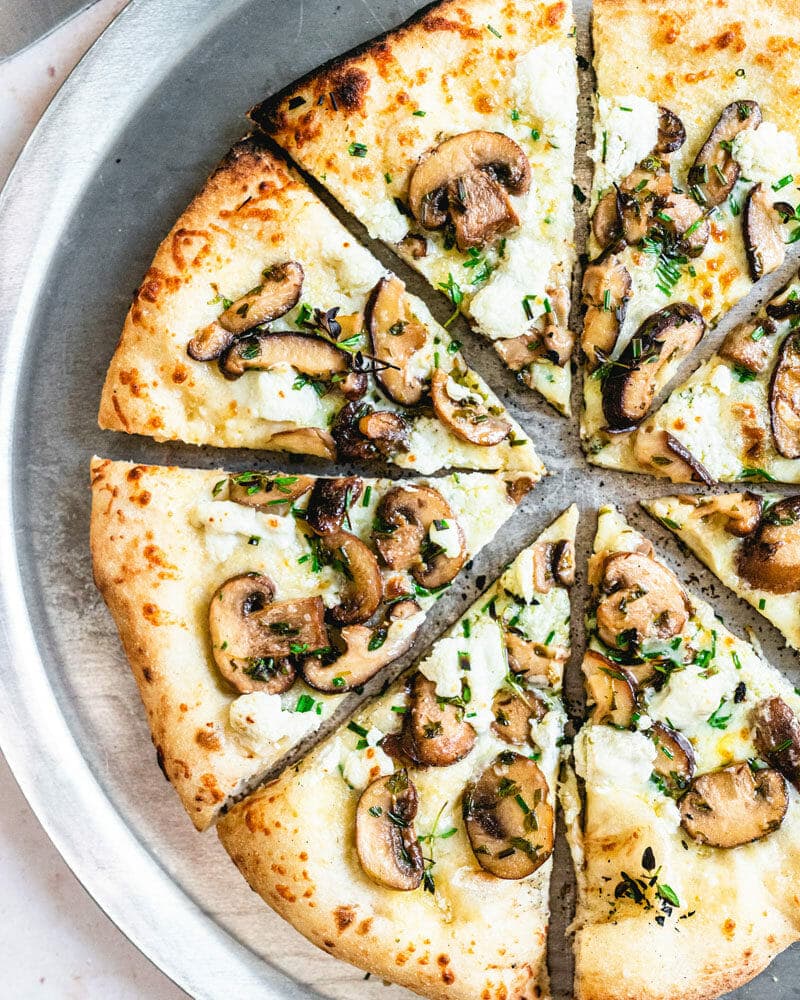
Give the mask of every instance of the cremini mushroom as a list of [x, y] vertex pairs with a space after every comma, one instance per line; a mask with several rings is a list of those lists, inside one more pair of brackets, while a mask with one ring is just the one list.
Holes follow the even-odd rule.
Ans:
[[680, 192], [672, 192], [665, 198], [656, 213], [656, 218], [659, 228], [667, 234], [668, 241], [678, 254], [694, 257], [701, 255], [707, 244], [710, 236], [710, 224], [704, 216], [703, 210], [693, 198]]
[[800, 721], [788, 704], [779, 695], [761, 700], [754, 708], [752, 714], [755, 731], [755, 745], [760, 756], [785, 776], [796, 787], [800, 791]]
[[319, 381], [328, 382], [336, 375], [343, 377], [350, 371], [350, 359], [346, 352], [320, 337], [303, 333], [284, 333], [259, 332], [253, 335], [236, 340], [220, 359], [220, 369], [227, 378], [238, 378], [248, 370], [265, 370], [282, 365], [291, 366], [299, 372]]
[[765, 310], [770, 318], [777, 320], [782, 320], [791, 319], [800, 315], [800, 297], [792, 287], [786, 290], [776, 296], [766, 304]]
[[709, 498], [690, 496], [681, 497], [682, 503], [693, 504], [695, 508], [688, 517], [705, 521], [708, 517], [720, 516], [728, 533], [737, 537], [747, 537], [757, 529], [761, 521], [763, 506], [763, 498], [759, 495], [748, 491], [741, 493], [723, 494]]
[[[390, 569], [410, 570], [417, 583], [428, 589], [439, 588], [454, 579], [466, 560], [467, 554], [463, 533], [450, 505], [439, 491], [431, 486], [422, 484], [394, 487], [381, 500], [376, 510], [376, 527], [373, 532], [374, 542], [382, 560]], [[430, 538], [431, 529], [451, 534], [458, 546], [458, 553], [452, 554]]]
[[769, 337], [775, 334], [777, 328], [774, 321], [768, 318], [758, 322], [746, 321], [735, 326], [726, 336], [719, 351], [721, 357], [732, 362], [740, 368], [757, 375], [766, 369], [771, 354]]
[[697, 308], [687, 303], [680, 302], [668, 305], [650, 316], [642, 323], [617, 360], [611, 364], [602, 381], [603, 411], [610, 430], [614, 432], [628, 431], [637, 427], [647, 414], [657, 391], [659, 379], [666, 367], [689, 353], [704, 335], [706, 327], [702, 316]]
[[568, 651], [564, 646], [547, 645], [529, 640], [510, 629], [503, 634], [510, 669], [513, 674], [524, 675], [527, 685], [551, 686], [557, 683], [561, 670], [569, 655]]
[[762, 183], [757, 183], [750, 190], [746, 198], [742, 216], [745, 248], [751, 277], [754, 282], [780, 267], [785, 259], [785, 246], [780, 227], [780, 218], [770, 202], [766, 189]]
[[682, 734], [661, 722], [656, 722], [650, 730], [649, 735], [656, 747], [656, 758], [653, 765], [654, 772], [659, 775], [670, 790], [676, 792], [682, 792], [688, 787], [694, 776], [696, 765], [695, 753], [691, 744]]
[[334, 567], [340, 569], [345, 581], [340, 594], [340, 602], [328, 611], [330, 619], [338, 625], [349, 625], [364, 622], [375, 613], [383, 597], [383, 583], [376, 556], [366, 544], [353, 534], [340, 530], [320, 535], [318, 544]]
[[689, 450], [680, 440], [670, 433], [648, 424], [642, 424], [633, 437], [633, 449], [636, 460], [644, 466], [650, 466], [661, 475], [665, 475], [674, 482], [701, 482], [707, 485], [714, 485], [715, 481], [704, 465]]
[[658, 215], [658, 207], [673, 191], [673, 183], [667, 164], [658, 157], [651, 155], [639, 164], [618, 186], [616, 204], [619, 215], [620, 235], [627, 245], [638, 245], [648, 234]]
[[654, 150], [657, 154], [666, 155], [676, 151], [682, 147], [686, 139], [685, 129], [679, 116], [664, 106], [659, 106], [658, 137]]
[[597, 610], [597, 628], [602, 641], [611, 649], [630, 650], [640, 647], [645, 639], [665, 640], [680, 634], [687, 623], [691, 609], [687, 598], [678, 580], [670, 570], [649, 556], [638, 552], [617, 552], [605, 559], [600, 586], [601, 598]]
[[788, 793], [785, 779], [778, 771], [771, 769], [753, 770], [747, 762], [741, 762], [696, 777], [679, 802], [682, 826], [689, 836], [700, 843], [719, 848], [731, 848], [757, 840], [778, 829], [782, 823], [788, 807]]
[[629, 671], [594, 650], [588, 649], [585, 654], [582, 665], [588, 701], [593, 705], [590, 717], [593, 724], [610, 724], [618, 728], [627, 729], [633, 725], [633, 716], [637, 709], [637, 686], [635, 680]]
[[529, 691], [521, 692], [513, 691], [507, 688], [501, 688], [495, 696], [492, 705], [494, 720], [491, 727], [493, 732], [506, 743], [519, 746], [531, 743], [531, 723], [542, 719], [548, 710], [548, 706], [536, 693]]
[[610, 255], [589, 265], [584, 274], [582, 289], [582, 301], [587, 308], [584, 321], [581, 346], [592, 369], [610, 356], [614, 349], [627, 308], [632, 289], [632, 280], [629, 272], [617, 256]]
[[739, 553], [738, 572], [753, 588], [779, 594], [786, 594], [800, 590], [800, 496], [792, 496], [783, 499], [769, 507], [762, 516], [757, 530], [746, 538]]
[[435, 684], [418, 671], [409, 684], [409, 705], [403, 717], [403, 727], [400, 744], [403, 753], [416, 763], [427, 766], [447, 766], [464, 758], [473, 748], [476, 738], [476, 731], [465, 718], [463, 706], [437, 696]]
[[416, 260], [426, 257], [428, 252], [428, 248], [427, 239], [422, 235], [409, 232], [398, 244], [398, 249], [401, 253], [409, 256]]
[[554, 838], [554, 816], [546, 778], [534, 761], [513, 751], [504, 751], [485, 769], [476, 782], [467, 786], [463, 798], [463, 815], [469, 840], [476, 859], [483, 869], [501, 879], [521, 879], [535, 872], [552, 854]]
[[740, 168], [732, 153], [731, 144], [741, 131], [759, 128], [762, 118], [760, 107], [754, 100], [738, 100], [725, 107], [706, 141], [699, 151], [689, 173], [689, 182], [696, 200], [705, 208], [711, 208], [721, 204], [728, 198], [740, 175]]
[[268, 577], [255, 573], [238, 575], [226, 581], [213, 596], [209, 609], [209, 625], [214, 658], [221, 675], [240, 692], [264, 691], [278, 694], [292, 686], [296, 672], [293, 659], [325, 648], [328, 644], [328, 635], [324, 620], [324, 605], [319, 597], [275, 602], [275, 587]]
[[779, 350], [769, 387], [769, 402], [772, 434], [776, 449], [784, 457], [793, 459], [800, 457], [800, 332], [791, 331], [785, 338]]
[[357, 477], [326, 478], [320, 477], [314, 482], [305, 514], [305, 520], [319, 535], [341, 531], [343, 520], [347, 519], [349, 509], [361, 495], [363, 488], [363, 481]]
[[492, 241], [494, 237], [518, 225], [519, 220], [507, 194], [523, 194], [529, 189], [531, 178], [530, 164], [524, 152], [512, 139], [501, 133], [479, 130], [453, 136], [419, 159], [410, 179], [408, 200], [410, 211], [425, 229], [442, 229], [449, 222], [453, 225], [458, 249], [463, 252], [472, 247], [481, 247]]
[[406, 770], [402, 769], [374, 781], [361, 793], [356, 812], [356, 848], [362, 869], [371, 880], [386, 888], [404, 891], [414, 890], [421, 884], [424, 871], [424, 860], [414, 827], [418, 804], [416, 789]]
[[477, 391], [461, 384], [453, 378], [453, 374], [440, 369], [434, 369], [431, 379], [431, 398], [436, 416], [456, 437], [469, 443], [485, 447], [496, 445], [508, 437], [512, 429], [509, 422], [497, 413], [493, 413], [494, 407], [488, 407]]
[[575, 559], [574, 546], [570, 540], [562, 539], [555, 542], [537, 542], [532, 550], [533, 576], [534, 589], [539, 593], [546, 594], [555, 586], [570, 587], [575, 581]]
[[319, 428], [298, 428], [280, 432], [271, 436], [268, 443], [273, 448], [291, 453], [307, 454], [333, 461], [336, 457], [336, 448], [334, 440], [330, 433]]
[[383, 410], [375, 410], [365, 402], [353, 401], [347, 403], [338, 413], [331, 428], [331, 432], [339, 458], [359, 461], [375, 459], [392, 455], [407, 449], [410, 430], [409, 424], [400, 414]]
[[302, 290], [304, 275], [302, 266], [298, 262], [290, 261], [265, 270], [260, 284], [227, 307], [217, 320], [198, 332], [187, 346], [187, 351], [194, 360], [207, 361], [219, 357], [232, 343], [235, 338], [256, 326], [271, 322], [283, 315], [296, 305]]
[[371, 342], [372, 354], [380, 360], [375, 367], [375, 377], [390, 399], [405, 406], [413, 406], [420, 402], [425, 390], [425, 383], [418, 373], [410, 370], [409, 361], [427, 342], [427, 333], [423, 324], [413, 313], [403, 282], [397, 276], [382, 277], [369, 297], [366, 309], [366, 323]]
[[231, 501], [266, 512], [277, 512], [284, 506], [290, 505], [311, 490], [314, 484], [314, 478], [310, 476], [267, 475], [257, 471], [251, 471], [228, 477], [228, 496]]

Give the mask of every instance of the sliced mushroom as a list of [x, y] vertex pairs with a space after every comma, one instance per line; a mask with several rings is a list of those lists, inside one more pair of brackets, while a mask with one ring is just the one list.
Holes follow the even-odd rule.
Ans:
[[345, 584], [340, 594], [341, 602], [328, 611], [331, 620], [339, 625], [349, 625], [364, 622], [375, 613], [383, 596], [383, 583], [376, 556], [366, 544], [354, 535], [344, 531], [338, 531], [320, 535], [319, 544], [345, 576]]
[[677, 792], [683, 792], [693, 779], [696, 765], [695, 753], [691, 744], [682, 734], [660, 722], [655, 722], [649, 734], [657, 749], [657, 753], [653, 768], [671, 790]]
[[[391, 489], [381, 500], [376, 511], [379, 528], [374, 533], [374, 541], [383, 562], [392, 569], [404, 570], [409, 568], [416, 582], [428, 589], [438, 588], [454, 579], [466, 560], [467, 553], [462, 530], [449, 504], [438, 490], [426, 485], [410, 485]], [[461, 549], [456, 556], [449, 555], [429, 542], [428, 536], [432, 527], [455, 529]]]
[[745, 247], [751, 277], [754, 282], [780, 267], [785, 259], [785, 246], [780, 228], [780, 218], [773, 208], [763, 183], [753, 185], [747, 196], [743, 212], [743, 226]]
[[430, 766], [447, 766], [460, 760], [472, 750], [476, 739], [476, 731], [465, 719], [463, 707], [436, 696], [436, 684], [417, 672], [410, 683], [410, 704], [404, 716], [401, 743], [402, 751], [415, 763]]
[[782, 698], [776, 696], [761, 700], [752, 711], [755, 728], [755, 744], [760, 756], [785, 776], [796, 787], [800, 791], [800, 721], [790, 707]]
[[374, 446], [381, 455], [388, 456], [408, 449], [409, 441], [410, 427], [406, 420], [399, 414], [389, 411], [374, 411], [361, 416], [358, 421], [358, 432]]
[[532, 692], [519, 693], [506, 689], [501, 689], [494, 697], [492, 708], [494, 719], [491, 729], [503, 741], [512, 745], [522, 745], [530, 743], [531, 735], [531, 722], [541, 720], [549, 709], [542, 699]]
[[398, 248], [402, 253], [411, 257], [416, 260], [426, 257], [428, 252], [427, 239], [422, 235], [409, 232], [398, 244]]
[[357, 477], [341, 477], [337, 478], [318, 478], [314, 484], [305, 515], [306, 522], [319, 534], [328, 534], [342, 530], [342, 521], [348, 516], [348, 512], [353, 503], [360, 497], [363, 489], [363, 481]]
[[425, 229], [442, 229], [449, 221], [454, 225], [456, 242], [460, 252], [486, 245], [497, 235], [517, 225], [519, 220], [507, 194], [521, 194], [529, 190], [531, 177], [530, 165], [524, 152], [513, 140], [503, 134], [479, 130], [452, 137], [421, 158], [411, 176], [409, 186], [409, 209]]
[[230, 500], [239, 504], [255, 508], [261, 511], [274, 512], [282, 506], [291, 504], [311, 490], [314, 484], [314, 477], [302, 475], [294, 476], [268, 476], [262, 473], [254, 471], [231, 476], [228, 480]]
[[339, 458], [360, 461], [386, 457], [406, 449], [410, 430], [409, 425], [400, 414], [389, 411], [374, 411], [368, 404], [354, 401], [346, 404], [338, 413], [331, 428]]
[[495, 349], [507, 367], [516, 372], [520, 372], [540, 357], [543, 349], [542, 331], [537, 329], [513, 338], [499, 339], [493, 342]]
[[303, 268], [298, 262], [290, 261], [266, 270], [261, 284], [234, 302], [211, 324], [199, 332], [189, 343], [187, 351], [194, 360], [207, 361], [219, 357], [230, 345], [235, 337], [256, 326], [273, 321], [288, 312], [299, 300], [304, 278]]
[[512, 631], [506, 631], [504, 637], [510, 669], [514, 674], [524, 675], [527, 685], [552, 686], [559, 680], [561, 670], [569, 655], [568, 650], [560, 646], [550, 646], [528, 640]]
[[600, 589], [603, 596], [597, 608], [597, 630], [604, 643], [612, 649], [630, 650], [639, 647], [645, 639], [668, 639], [682, 633], [691, 609], [686, 595], [672, 572], [649, 556], [636, 552], [621, 552], [610, 555], [605, 561]]
[[593, 724], [610, 724], [618, 728], [627, 729], [633, 725], [633, 716], [637, 709], [637, 686], [634, 678], [626, 669], [589, 648], [585, 653], [582, 665], [588, 701], [593, 705], [590, 719]]
[[800, 457], [800, 334], [792, 331], [785, 338], [780, 348], [770, 384], [769, 395], [771, 427], [776, 450], [784, 457], [793, 459]]
[[710, 208], [721, 204], [727, 199], [740, 175], [740, 168], [731, 151], [732, 140], [742, 131], [759, 128], [762, 118], [760, 107], [754, 100], [739, 100], [725, 107], [706, 141], [700, 150], [689, 172], [689, 182], [698, 201], [705, 208]]
[[763, 514], [757, 530], [745, 540], [739, 555], [738, 566], [739, 573], [753, 588], [779, 594], [786, 594], [800, 590], [800, 496], [791, 496], [776, 503]]
[[563, 286], [547, 289], [547, 304], [551, 307], [544, 313], [544, 325], [542, 333], [542, 353], [545, 358], [560, 367], [564, 367], [570, 360], [574, 345], [574, 336], [569, 327], [568, 321], [570, 302], [569, 291]]
[[719, 350], [720, 356], [753, 374], [758, 374], [766, 369], [771, 353], [768, 338], [776, 332], [776, 324], [770, 319], [766, 319], [758, 323], [748, 321], [739, 324], [730, 331]]
[[575, 558], [574, 547], [571, 541], [563, 539], [556, 542], [549, 543], [539, 542], [533, 548], [533, 578], [534, 588], [538, 593], [546, 594], [555, 586], [569, 587], [574, 583], [575, 575]]
[[547, 780], [535, 761], [511, 751], [503, 751], [483, 772], [475, 783], [465, 789], [463, 800], [463, 815], [471, 847], [480, 866], [498, 878], [507, 879], [521, 879], [535, 872], [552, 854], [554, 838], [554, 815]]
[[674, 152], [682, 147], [686, 139], [686, 133], [681, 119], [673, 112], [662, 105], [659, 109], [658, 130], [658, 140], [654, 149], [656, 153], [665, 155]]
[[790, 288], [776, 296], [766, 304], [765, 309], [769, 317], [776, 320], [780, 320], [791, 319], [800, 315], [800, 297], [794, 289]]
[[381, 360], [375, 371], [375, 377], [390, 398], [404, 406], [412, 406], [419, 403], [425, 390], [424, 382], [418, 375], [409, 372], [409, 360], [427, 343], [427, 332], [425, 327], [412, 311], [403, 282], [395, 276], [381, 278], [371, 293], [366, 310], [367, 327], [371, 340], [372, 353]]
[[333, 375], [344, 375], [349, 369], [349, 359], [346, 353], [329, 342], [312, 334], [260, 332], [254, 335], [236, 340], [220, 360], [220, 369], [226, 377], [238, 378], [248, 370], [266, 370], [281, 365], [291, 366], [300, 372], [322, 381], [330, 381]]
[[694, 503], [695, 509], [689, 517], [704, 519], [719, 514], [725, 522], [725, 529], [728, 533], [737, 537], [745, 537], [753, 533], [758, 527], [761, 521], [763, 506], [763, 499], [760, 495], [747, 491], [743, 493], [722, 494], [706, 500], [692, 496], [681, 498], [684, 503]]
[[435, 369], [432, 374], [431, 383], [431, 398], [436, 416], [456, 437], [469, 443], [485, 447], [496, 445], [508, 437], [512, 429], [508, 421], [492, 411], [495, 407], [488, 408], [476, 392], [455, 382], [450, 374], [441, 369]]
[[592, 215], [591, 224], [594, 237], [601, 249], [605, 249], [613, 242], [619, 239], [621, 235], [621, 213], [618, 188], [615, 186], [605, 193], [598, 202]]
[[372, 782], [361, 794], [356, 811], [356, 848], [361, 866], [367, 876], [379, 885], [395, 890], [408, 891], [418, 888], [422, 881], [425, 861], [413, 826], [419, 803], [416, 790], [405, 769]]
[[757, 840], [780, 828], [788, 807], [788, 793], [784, 777], [777, 770], [765, 769], [754, 772], [746, 761], [698, 776], [679, 802], [682, 825], [691, 838], [705, 845], [723, 848], [731, 848]]
[[611, 255], [589, 265], [584, 273], [582, 302], [587, 306], [581, 344], [590, 366], [595, 367], [610, 356], [614, 349], [627, 308], [632, 289], [632, 282], [630, 273], [617, 256]]
[[708, 220], [704, 217], [703, 210], [694, 199], [680, 192], [672, 192], [664, 201], [656, 216], [660, 228], [666, 232], [676, 251], [690, 257], [700, 256], [707, 245], [710, 235], [710, 226]]
[[705, 321], [695, 306], [681, 302], [668, 305], [646, 319], [602, 380], [603, 410], [610, 431], [621, 432], [635, 429], [648, 413], [659, 385], [659, 380], [667, 366], [688, 354], [705, 334]]
[[227, 580], [213, 596], [209, 610], [209, 623], [214, 659], [221, 674], [240, 692], [263, 691], [270, 693], [279, 693], [291, 687], [295, 677], [295, 668], [289, 658], [328, 647], [328, 636], [324, 621], [324, 607], [319, 597], [278, 602], [274, 601], [275, 590], [272, 581], [260, 574], [244, 574]]
[[643, 424], [636, 432], [633, 439], [634, 456], [641, 465], [655, 467], [674, 482], [701, 482], [709, 486], [714, 485], [715, 481], [704, 465], [686, 448], [681, 441], [668, 432]]
[[334, 439], [327, 431], [317, 428], [298, 428], [277, 433], [271, 436], [268, 443], [273, 448], [291, 453], [307, 454], [330, 460], [336, 459], [336, 449]]

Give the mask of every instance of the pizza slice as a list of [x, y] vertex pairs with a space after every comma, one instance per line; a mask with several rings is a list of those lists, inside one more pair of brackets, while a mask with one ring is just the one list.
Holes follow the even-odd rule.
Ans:
[[569, 654], [570, 601], [567, 590], [574, 576], [574, 539], [578, 513], [574, 506], [562, 513], [410, 671], [299, 764], [231, 809], [218, 823], [220, 839], [249, 883], [265, 902], [317, 946], [362, 968], [431, 998], [526, 998], [550, 996], [545, 955], [555, 802], [565, 715], [560, 696], [563, 668]]
[[382, 459], [427, 474], [442, 468], [517, 469], [540, 475], [543, 468], [530, 442], [483, 380], [467, 366], [457, 343], [435, 321], [426, 306], [349, 234], [296, 174], [252, 137], [237, 144], [185, 211], [158, 250], [132, 304], [103, 389], [99, 418], [101, 427], [197, 444], [282, 450], [347, 461]]
[[159, 763], [198, 829], [205, 829], [230, 800], [254, 784], [288, 750], [319, 727], [343, 699], [410, 648], [427, 613], [470, 559], [494, 536], [532, 484], [524, 474], [454, 474], [445, 478], [393, 481], [352, 477], [331, 478], [252, 471], [237, 474], [129, 464], [94, 458], [92, 465], [91, 549], [96, 583], [114, 618], [146, 708]]
[[779, 629], [791, 647], [800, 648], [800, 497], [748, 492], [713, 495], [676, 495], [643, 502], [645, 509], [678, 537], [722, 582], [755, 608]]
[[589, 569], [593, 598], [587, 620], [589, 642], [583, 665], [590, 715], [574, 744], [577, 770], [584, 783], [585, 801], [580, 831], [572, 827], [579, 891], [576, 925], [576, 996], [581, 1000], [711, 1000], [752, 979], [782, 950], [800, 937], [800, 694], [786, 678], [760, 658], [752, 646], [732, 635], [708, 605], [686, 590], [672, 571], [654, 555], [653, 546], [614, 509], [602, 508]]
[[524, 4], [505, 4], [492, 0], [442, 0], [425, 8], [406, 23], [299, 80], [251, 111], [251, 118], [336, 197], [343, 206], [451, 300], [455, 317], [460, 309], [478, 331], [493, 341], [499, 355], [524, 383], [535, 388], [562, 413], [569, 413], [573, 338], [568, 323], [573, 262], [573, 169], [578, 95], [572, 4], [534, 0]]
[[[800, 61], [777, 54], [800, 49], [800, 8], [788, 0], [730, 0], [723, 5], [652, 4], [646, 0], [597, 0], [592, 10], [597, 84], [590, 255], [583, 281], [584, 326], [581, 342], [586, 361], [581, 435], [588, 457], [595, 464], [632, 471], [651, 471], [644, 442], [634, 432], [648, 415], [655, 397], [708, 330], [765, 275], [783, 264], [786, 244], [796, 238], [799, 171], [800, 106], [788, 96], [800, 87]], [[646, 70], [639, 60], [622, 56], [635, 38], [648, 52]]]

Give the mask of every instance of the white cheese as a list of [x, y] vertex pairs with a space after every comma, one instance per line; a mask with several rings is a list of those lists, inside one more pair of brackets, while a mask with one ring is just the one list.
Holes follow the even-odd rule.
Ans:
[[653, 742], [642, 733], [617, 730], [609, 726], [599, 725], [586, 725], [580, 732], [575, 743], [575, 758], [577, 772], [593, 790], [610, 793], [625, 790], [635, 794], [649, 791], [650, 780], [657, 751]]
[[314, 713], [299, 713], [284, 709], [279, 695], [262, 692], [252, 692], [238, 696], [230, 705], [229, 714], [230, 726], [242, 740], [255, 752], [267, 752], [282, 740], [287, 739], [292, 743], [296, 742], [316, 726], [318, 719]]
[[659, 109], [657, 104], [643, 98], [632, 96], [608, 97], [600, 96], [597, 101], [595, 128], [595, 145], [589, 156], [597, 163], [593, 184], [595, 196], [629, 174], [639, 162], [652, 152], [658, 138]]
[[448, 558], [455, 558], [459, 556], [461, 552], [461, 542], [459, 536], [457, 525], [451, 521], [447, 521], [445, 527], [437, 527], [435, 521], [431, 524], [428, 534], [431, 543], [440, 547]]
[[[498, 339], [515, 337], [525, 332], [534, 320], [544, 313], [544, 302], [551, 268], [555, 260], [554, 245], [523, 233], [507, 238], [505, 255], [499, 262], [490, 282], [475, 294], [470, 305], [470, 313], [485, 335], [492, 339]], [[529, 316], [524, 309], [523, 299], [527, 299]]]
[[527, 605], [533, 601], [535, 595], [534, 580], [534, 560], [533, 547], [529, 546], [521, 552], [503, 576], [502, 585], [507, 589], [521, 598]]
[[705, 733], [708, 725], [707, 720], [719, 706], [723, 698], [732, 701], [734, 690], [738, 681], [724, 662], [724, 658], [717, 657], [713, 662], [718, 672], [702, 678], [697, 667], [689, 666], [684, 670], [672, 673], [666, 686], [651, 698], [648, 707], [649, 713], [663, 719], [668, 719], [679, 730], [689, 736]]
[[465, 649], [467, 639], [462, 642], [456, 637], [450, 635], [442, 638], [436, 643], [428, 657], [419, 666], [419, 670], [426, 678], [435, 684], [437, 695], [444, 698], [461, 696], [462, 687], [462, 673], [459, 667], [458, 658], [459, 651]]
[[229, 389], [239, 408], [239, 416], [244, 410], [254, 417], [285, 425], [287, 429], [295, 426], [327, 428], [329, 415], [335, 410], [337, 404], [335, 392], [321, 398], [309, 383], [294, 388], [299, 372], [288, 364], [281, 364], [268, 370], [248, 372], [241, 378], [228, 383]]
[[574, 58], [570, 49], [554, 40], [535, 47], [517, 59], [511, 92], [517, 101], [518, 107], [528, 113], [538, 115], [545, 123], [556, 125], [576, 120], [577, 112], [576, 102], [571, 99], [577, 91], [577, 81]]
[[563, 734], [564, 720], [563, 713], [559, 710], [549, 710], [541, 720], [531, 719], [530, 727], [532, 742], [541, 751], [540, 766], [545, 774], [549, 776], [557, 771], [560, 754], [558, 743]]
[[732, 384], [732, 377], [730, 368], [725, 364], [721, 364], [712, 370], [710, 378], [710, 384], [716, 391], [723, 395], [730, 395]]
[[765, 121], [756, 130], [748, 129], [738, 132], [732, 143], [732, 155], [741, 167], [742, 176], [751, 181], [771, 184], [789, 174], [798, 173], [798, 151], [794, 136], [787, 131], [778, 129], [774, 123]]
[[[378, 739], [382, 738], [383, 734], [376, 730], [371, 730], [367, 738], [369, 746], [361, 750], [344, 751], [342, 763], [342, 774], [344, 778], [353, 788], [362, 789], [379, 777], [393, 773], [394, 769], [394, 764], [391, 758], [378, 746], [374, 736], [378, 733]], [[369, 742], [370, 734], [373, 738], [373, 742]]]
[[472, 391], [467, 387], [457, 382], [449, 375], [446, 384], [446, 391], [448, 396], [455, 401], [461, 401], [467, 399], [472, 395]]
[[[466, 651], [469, 656], [470, 670], [463, 675], [469, 686], [471, 693], [471, 700], [467, 707], [467, 719], [477, 732], [484, 732], [489, 729], [494, 719], [492, 704], [495, 695], [504, 682], [508, 667], [505, 645], [501, 628], [497, 623], [488, 618], [484, 618], [473, 624], [470, 637], [466, 641]], [[464, 649], [463, 643], [460, 648]]]
[[366, 227], [371, 238], [378, 239], [391, 243], [398, 243], [408, 234], [408, 218], [401, 213], [394, 201], [380, 200], [375, 201], [363, 199], [363, 206], [358, 214], [360, 220]]
[[190, 513], [190, 520], [194, 526], [203, 530], [206, 549], [215, 560], [224, 561], [231, 556], [238, 546], [255, 537], [259, 538], [259, 545], [275, 545], [284, 550], [288, 547], [293, 551], [299, 549], [296, 523], [291, 516], [265, 515], [253, 508], [229, 501], [204, 500], [197, 503]]

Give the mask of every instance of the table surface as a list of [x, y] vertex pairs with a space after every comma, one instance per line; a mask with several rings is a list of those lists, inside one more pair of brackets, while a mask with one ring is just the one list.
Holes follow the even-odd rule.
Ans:
[[[127, 941], [85, 892], [59, 856], [23, 798], [6, 763], [0, 755], [0, 926], [0, 966], [3, 970], [3, 995], [18, 1000], [95, 1000], [178, 1000], [186, 996]], [[21, 54], [0, 65], [0, 187], [23, 145], [51, 98], [83, 53], [125, 4], [127, 0], [99, 0], [94, 5]]]

